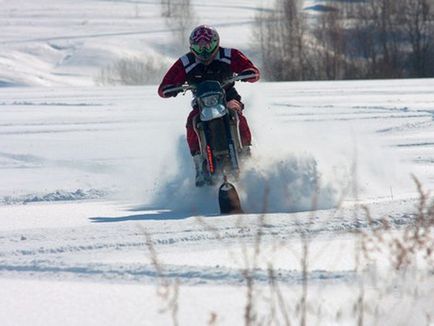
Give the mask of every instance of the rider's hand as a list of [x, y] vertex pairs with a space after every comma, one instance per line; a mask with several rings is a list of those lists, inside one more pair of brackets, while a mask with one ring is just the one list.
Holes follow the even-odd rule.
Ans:
[[256, 79], [256, 74], [257, 74], [256, 71], [248, 69], [246, 70], [245, 70], [238, 74], [239, 77], [247, 76], [251, 75], [255, 75], [255, 77], [250, 78], [246, 79], [243, 79], [240, 81], [245, 82], [252, 81]]
[[237, 100], [233, 99], [227, 102], [227, 106], [229, 109], [234, 111], [238, 113], [239, 114], [241, 114], [244, 105], [240, 102]]

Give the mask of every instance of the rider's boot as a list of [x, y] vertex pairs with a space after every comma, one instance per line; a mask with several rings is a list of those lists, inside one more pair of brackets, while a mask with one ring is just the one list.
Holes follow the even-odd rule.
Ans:
[[240, 158], [244, 159], [252, 157], [251, 156], [251, 145], [244, 145], [240, 152]]
[[244, 146], [241, 150], [241, 155], [244, 157], [249, 157], [253, 154], [252, 153], [250, 149], [250, 146], [252, 145], [247, 145], [249, 146]]
[[196, 154], [193, 156], [193, 160], [194, 162], [196, 175], [195, 178], [195, 183], [196, 187], [201, 187], [205, 185], [205, 179], [203, 171], [203, 159], [201, 155], [202, 154]]

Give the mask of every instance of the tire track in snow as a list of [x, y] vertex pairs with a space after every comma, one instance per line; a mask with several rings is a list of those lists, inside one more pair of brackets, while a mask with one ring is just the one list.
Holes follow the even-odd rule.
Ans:
[[[143, 230], [145, 226], [155, 249], [162, 254], [177, 254], [201, 248], [210, 248], [219, 249], [223, 252], [244, 246], [253, 248], [258, 231], [261, 235], [261, 243], [268, 247], [276, 243], [297, 240], [303, 235], [308, 237], [334, 238], [369, 227], [366, 218], [355, 218], [350, 208], [330, 218], [331, 210], [296, 214], [268, 214], [264, 223], [259, 227], [257, 216], [244, 216], [243, 222], [237, 222], [235, 216], [210, 218], [203, 218], [204, 223], [200, 223], [190, 218], [168, 225], [163, 229], [160, 222], [142, 224], [123, 222], [101, 222], [77, 228], [61, 228], [48, 231], [40, 229], [0, 232], [0, 241], [3, 245], [0, 249], [0, 276], [9, 277], [26, 277], [63, 280], [72, 279], [96, 281], [143, 282], [155, 283], [160, 276], [151, 264], [147, 263], [148, 244]], [[190, 265], [182, 264], [168, 264], [163, 266], [165, 278], [180, 280], [182, 284], [242, 284], [244, 280], [242, 269], [216, 265], [198, 267], [194, 261]], [[311, 270], [307, 276], [310, 281], [327, 281], [350, 282], [354, 280], [354, 274], [350, 271], [331, 271]], [[279, 282], [290, 284], [301, 282], [302, 276], [300, 271], [285, 269], [275, 269]], [[396, 228], [414, 222], [414, 215], [396, 212], [389, 215], [390, 224]], [[269, 281], [268, 270], [259, 268], [254, 271], [255, 281], [265, 284]], [[133, 253], [133, 263], [119, 262], [116, 257], [128, 257]], [[403, 202], [399, 201], [396, 205], [402, 209]], [[386, 206], [390, 211], [390, 202]], [[114, 260], [108, 264], [107, 259]], [[140, 258], [134, 253], [140, 253]], [[229, 224], [228, 219], [234, 220]]]
[[[61, 280], [70, 279], [78, 279], [92, 281], [103, 281], [136, 282], [154, 284], [160, 279], [178, 281], [183, 285], [203, 285], [208, 284], [219, 285], [244, 285], [246, 279], [244, 275], [245, 270], [217, 266], [209, 267], [174, 265], [161, 265], [162, 273], [157, 272], [155, 266], [143, 264], [99, 264], [73, 265], [54, 263], [46, 260], [38, 260], [28, 264], [6, 264], [0, 263], [0, 275], [11, 277], [17, 276], [26, 278], [27, 277], [42, 279], [57, 279]], [[307, 273], [307, 280], [313, 282], [331, 281], [348, 283], [353, 282], [356, 276], [353, 271], [336, 271], [314, 270]], [[287, 285], [300, 284], [306, 280], [302, 272], [294, 270], [276, 269], [274, 281]], [[270, 282], [269, 270], [263, 269], [257, 269], [251, 272], [251, 277], [258, 283], [265, 285]]]
[[19, 196], [8, 196], [0, 197], [0, 205], [11, 205], [24, 204], [39, 202], [47, 202], [70, 201], [87, 200], [94, 199], [98, 199], [103, 198], [109, 195], [109, 191], [95, 189], [91, 188], [92, 189], [78, 189], [74, 191], [70, 191], [58, 190], [57, 191], [43, 194], [31, 194]]

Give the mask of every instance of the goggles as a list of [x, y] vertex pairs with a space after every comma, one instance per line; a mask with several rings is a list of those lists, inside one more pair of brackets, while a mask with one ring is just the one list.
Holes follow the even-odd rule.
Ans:
[[192, 44], [191, 46], [191, 50], [198, 56], [206, 58], [212, 55], [216, 49], [218, 45], [218, 41], [216, 40], [212, 40], [209, 42], [201, 42], [197, 44]]

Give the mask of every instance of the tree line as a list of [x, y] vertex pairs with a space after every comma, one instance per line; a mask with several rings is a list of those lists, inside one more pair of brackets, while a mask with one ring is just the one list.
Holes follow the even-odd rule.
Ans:
[[263, 10], [256, 16], [255, 33], [259, 50], [262, 57], [262, 67], [265, 77], [269, 80], [327, 80], [332, 79], [434, 77], [434, 0], [359, 0], [335, 1], [328, 5], [317, 6], [314, 14], [307, 14], [302, 8], [303, 0], [276, 0], [271, 10]]
[[[392, 78], [434, 77], [434, 0], [337, 0], [324, 2], [328, 5], [318, 5], [312, 11], [303, 10], [304, 0], [274, 0], [273, 8], [265, 8], [258, 11], [252, 33], [255, 37], [255, 49], [262, 59], [260, 64], [264, 79], [274, 81], [297, 80], [326, 80]], [[99, 84], [145, 84], [158, 82], [167, 67], [168, 63], [161, 59], [124, 58], [102, 69], [96, 79]], [[191, 0], [160, 0], [161, 15], [172, 32], [171, 48], [177, 51], [188, 48], [188, 35], [197, 22]]]

